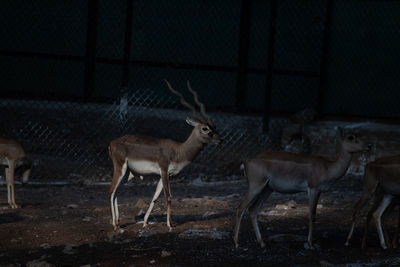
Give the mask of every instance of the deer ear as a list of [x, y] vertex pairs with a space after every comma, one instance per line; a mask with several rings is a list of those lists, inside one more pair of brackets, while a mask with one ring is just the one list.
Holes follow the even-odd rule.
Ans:
[[196, 127], [200, 124], [198, 122], [190, 118], [187, 118], [186, 121], [188, 124], [194, 127]]

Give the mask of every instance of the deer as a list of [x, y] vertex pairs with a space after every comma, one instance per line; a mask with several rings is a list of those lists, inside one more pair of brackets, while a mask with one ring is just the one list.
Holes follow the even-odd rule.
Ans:
[[15, 197], [15, 192], [14, 188], [15, 184], [15, 171], [21, 169], [22, 171], [22, 183], [24, 184], [28, 182], [31, 171], [31, 161], [27, 157], [21, 145], [16, 140], [12, 139], [0, 138], [0, 165], [5, 166], [6, 183], [7, 189], [8, 200], [8, 204], [14, 209], [20, 206], [16, 204]]
[[[349, 246], [351, 238], [352, 237], [358, 213], [373, 196], [375, 196], [374, 204], [368, 213], [365, 227], [362, 242], [362, 248], [366, 248], [366, 238], [368, 226], [371, 219], [374, 218], [375, 224], [377, 229], [381, 247], [384, 249], [388, 248], [382, 228], [382, 217], [387, 208], [392, 202], [393, 198], [397, 198], [400, 194], [400, 155], [397, 156], [385, 157], [369, 163], [365, 166], [365, 172], [363, 182], [363, 192], [361, 197], [355, 204], [351, 222], [350, 230], [344, 245]], [[400, 226], [400, 217], [395, 236], [396, 247], [397, 245], [397, 240], [398, 230]]]
[[331, 161], [322, 157], [302, 154], [297, 154], [284, 151], [261, 151], [254, 157], [244, 161], [241, 166], [248, 183], [248, 190], [237, 208], [236, 223], [234, 231], [234, 240], [235, 246], [237, 249], [241, 221], [247, 209], [249, 212], [251, 221], [257, 240], [261, 247], [266, 247], [262, 239], [257, 219], [258, 213], [264, 202], [274, 191], [279, 193], [288, 194], [303, 192], [308, 192], [309, 224], [309, 230], [307, 242], [304, 247], [313, 249], [313, 232], [316, 215], [316, 208], [321, 192], [329, 189], [331, 185], [345, 174], [351, 162], [353, 154], [357, 152], [368, 151], [370, 147], [353, 134], [348, 134], [339, 142], [340, 146], [340, 150], [335, 161]]
[[167, 225], [170, 231], [172, 230], [171, 217], [171, 199], [169, 178], [180, 173], [183, 168], [191, 163], [204, 147], [208, 144], [219, 144], [221, 140], [214, 124], [210, 118], [206, 113], [204, 104], [199, 101], [197, 92], [191, 88], [189, 81], [187, 81], [187, 87], [199, 109], [200, 117], [195, 107], [187, 102], [181, 93], [175, 90], [167, 80], [165, 80], [168, 88], [172, 94], [178, 96], [182, 105], [192, 111], [192, 118], [187, 118], [185, 122], [194, 128], [191, 133], [184, 142], [181, 143], [170, 139], [158, 139], [150, 136], [138, 135], [125, 135], [110, 142], [109, 149], [109, 155], [113, 163], [114, 170], [111, 185], [109, 189], [109, 199], [111, 207], [112, 223], [114, 230], [121, 230], [119, 226], [119, 215], [116, 191], [124, 177], [128, 176], [141, 176], [149, 174], [155, 174], [160, 176], [155, 192], [144, 218], [143, 227], [147, 226], [149, 216], [162, 190], [164, 191], [165, 200], [167, 205]]
[[[384, 218], [390, 213], [394, 206], [399, 205], [399, 197], [387, 194], [378, 186], [375, 191], [373, 204], [368, 212], [367, 217], [364, 228], [364, 231], [362, 239], [362, 243], [361, 247], [366, 249], [366, 240], [370, 221], [373, 216], [375, 220], [379, 218], [380, 221], [375, 224], [377, 228], [379, 237], [379, 232], [385, 239], [381, 241], [385, 243], [386, 247], [382, 247], [383, 249], [392, 248], [398, 248], [398, 241], [400, 225], [400, 208], [397, 217], [397, 226], [394, 233], [393, 238], [391, 243], [390, 238], [386, 229], [382, 227]], [[350, 239], [345, 245], [349, 246]]]

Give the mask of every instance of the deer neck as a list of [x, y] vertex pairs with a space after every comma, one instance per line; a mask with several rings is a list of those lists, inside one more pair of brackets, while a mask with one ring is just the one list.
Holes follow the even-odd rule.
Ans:
[[337, 179], [343, 176], [346, 172], [349, 166], [352, 159], [352, 154], [341, 149], [341, 150], [336, 160], [328, 165], [327, 174], [327, 180], [332, 180]]
[[187, 161], [192, 162], [193, 160], [200, 152], [203, 149], [204, 145], [199, 139], [198, 134], [194, 128], [187, 140], [180, 145], [178, 151], [178, 161]]

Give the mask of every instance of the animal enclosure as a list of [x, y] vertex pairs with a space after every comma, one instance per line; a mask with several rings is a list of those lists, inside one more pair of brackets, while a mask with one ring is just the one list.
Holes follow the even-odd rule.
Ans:
[[[0, 2], [0, 137], [17, 139], [32, 162], [31, 183], [22, 188], [17, 177], [16, 198], [22, 209], [9, 209], [6, 203], [7, 188], [0, 188], [0, 265], [105, 265], [246, 265], [253, 264], [324, 265], [337, 264], [384, 265], [400, 263], [397, 251], [380, 251], [377, 234], [372, 234], [366, 251], [359, 249], [360, 226], [356, 226], [352, 243], [348, 249], [343, 247], [350, 224], [352, 207], [361, 194], [364, 168], [367, 163], [380, 158], [400, 154], [400, 69], [397, 64], [400, 60], [400, 4], [393, 0], [306, 0], [168, 1], [140, 0], [23, 1], [5, 0]], [[285, 195], [273, 194], [259, 212], [260, 228], [267, 249], [258, 248], [248, 215], [243, 218], [239, 249], [234, 250], [233, 233], [236, 209], [247, 189], [247, 182], [240, 168], [241, 162], [263, 150], [291, 151], [298, 154], [321, 156], [329, 160], [335, 159], [341, 139], [341, 128], [347, 134], [354, 134], [371, 145], [371, 152], [355, 154], [347, 172], [319, 202], [315, 230], [315, 251], [306, 250], [303, 244], [307, 239], [307, 198], [305, 194]], [[113, 165], [109, 156], [109, 142], [128, 133], [184, 141], [193, 129], [184, 122], [191, 114], [168, 89], [165, 79], [188, 99], [193, 99], [186, 87], [187, 80], [197, 92], [223, 141], [220, 145], [207, 145], [194, 160], [172, 179], [172, 221], [177, 227], [166, 233], [164, 201], [157, 202], [147, 228], [142, 227], [143, 215], [151, 202], [158, 178], [150, 175], [142, 180], [136, 178], [120, 187], [121, 235], [112, 230], [107, 192], [113, 175]], [[388, 216], [387, 230], [392, 231], [393, 217]], [[0, 168], [0, 185], [5, 184], [5, 176]]]

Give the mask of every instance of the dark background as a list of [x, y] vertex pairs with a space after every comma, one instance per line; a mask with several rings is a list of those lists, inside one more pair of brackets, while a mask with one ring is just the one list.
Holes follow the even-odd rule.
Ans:
[[209, 109], [225, 111], [262, 113], [266, 116], [272, 112], [295, 112], [305, 108], [312, 108], [325, 115], [339, 115], [397, 119], [400, 115], [400, 69], [397, 64], [400, 60], [400, 1], [352, 0], [305, 0], [197, 1], [174, 0], [166, 1], [144, 0], [77, 0], [71, 1], [49, 0], [36, 1], [4, 0], [0, 2], [0, 88], [2, 97], [38, 98], [92, 102], [108, 102], [119, 96], [124, 87], [132, 89], [149, 88], [155, 91], [165, 91], [164, 78], [170, 80], [176, 88], [184, 88], [186, 80], [190, 80]]

